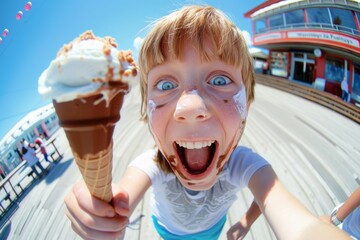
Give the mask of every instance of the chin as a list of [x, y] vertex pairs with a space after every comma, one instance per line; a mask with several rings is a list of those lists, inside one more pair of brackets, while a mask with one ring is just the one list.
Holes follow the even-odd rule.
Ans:
[[178, 178], [182, 185], [186, 188], [190, 190], [197, 191], [203, 191], [208, 190], [214, 186], [218, 179], [218, 176], [212, 177], [200, 182], [196, 181], [194, 183], [194, 181], [182, 179], [181, 177], [177, 175]]

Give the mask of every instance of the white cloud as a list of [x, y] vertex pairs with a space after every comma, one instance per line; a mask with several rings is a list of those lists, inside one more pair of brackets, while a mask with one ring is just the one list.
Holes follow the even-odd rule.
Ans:
[[134, 40], [133, 45], [137, 53], [139, 51], [142, 43], [144, 39], [140, 37], [136, 37]]
[[242, 31], [243, 37], [244, 37], [246, 42], [248, 46], [248, 47], [253, 45], [251, 36], [249, 32], [244, 30]]

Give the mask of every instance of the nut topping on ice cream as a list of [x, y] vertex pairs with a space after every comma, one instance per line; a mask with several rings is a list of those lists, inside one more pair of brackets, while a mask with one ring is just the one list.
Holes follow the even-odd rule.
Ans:
[[[64, 102], [73, 100], [77, 98], [86, 97], [95, 94], [102, 94], [103, 97], [97, 103], [105, 99], [107, 107], [109, 102], [119, 91], [129, 91], [128, 85], [132, 83], [137, 74], [137, 67], [132, 57], [131, 51], [121, 51], [117, 50], [117, 44], [113, 38], [109, 37], [101, 38], [97, 37], [90, 31], [86, 31], [73, 41], [62, 48], [58, 53], [56, 58], [51, 62], [49, 66], [42, 74], [39, 79], [39, 93], [45, 98], [53, 98], [58, 102]], [[122, 83], [126, 85], [120, 89], [111, 89], [107, 86], [110, 81], [116, 83]]]
[[134, 61], [130, 50], [126, 51], [117, 50], [117, 45], [113, 38], [109, 37], [103, 39], [97, 37], [89, 30], [76, 39], [62, 48], [55, 59], [39, 78], [39, 93], [47, 98], [53, 98], [54, 107], [59, 120], [59, 124], [64, 130], [77, 164], [88, 188], [93, 196], [108, 202], [112, 199], [111, 183], [112, 179], [113, 138], [113, 134], [116, 123], [120, 120], [120, 113], [125, 94], [130, 90], [130, 86], [137, 74], [137, 67]]

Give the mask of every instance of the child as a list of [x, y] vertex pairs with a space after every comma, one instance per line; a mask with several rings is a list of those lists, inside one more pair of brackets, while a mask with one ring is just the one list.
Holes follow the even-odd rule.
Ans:
[[40, 134], [39, 137], [36, 138], [34, 142], [39, 148], [40, 146], [40, 150], [44, 157], [45, 161], [46, 161], [51, 165], [49, 166], [54, 166], [54, 163], [49, 160], [48, 157], [47, 151], [45, 145], [43, 138], [44, 140], [44, 135], [42, 134]]
[[[23, 146], [22, 149], [23, 159], [27, 161], [28, 166], [30, 166], [37, 176], [41, 177], [47, 174], [47, 172], [44, 168], [40, 162], [38, 156], [37, 158], [36, 153], [34, 149], [28, 144], [28, 146]], [[41, 171], [41, 175], [36, 168], [37, 165], [40, 169]]]
[[[239, 29], [218, 10], [211, 7], [189, 6], [181, 9], [159, 20], [145, 39], [139, 55], [140, 79], [142, 99], [142, 118], [148, 121], [149, 127], [158, 149], [145, 151], [131, 163], [118, 185], [114, 184], [112, 205], [91, 197], [83, 182], [76, 184], [65, 200], [73, 228], [80, 236], [92, 239], [113, 239], [124, 234], [129, 217], [149, 187], [153, 186], [152, 201], [152, 217], [154, 226], [163, 239], [218, 239], [226, 220], [226, 213], [236, 198], [236, 194], [242, 187], [249, 187], [259, 207], [279, 239], [327, 239], [326, 236], [345, 237], [336, 228], [317, 219], [290, 194], [278, 180], [270, 165], [261, 157], [247, 148], [237, 145], [245, 127], [247, 114], [254, 97], [254, 81], [252, 59]], [[240, 229], [234, 229], [227, 235], [231, 239], [237, 239], [241, 234]]]

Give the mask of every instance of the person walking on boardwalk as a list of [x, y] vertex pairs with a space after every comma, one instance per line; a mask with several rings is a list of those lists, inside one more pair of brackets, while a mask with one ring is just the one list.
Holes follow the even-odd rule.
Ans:
[[[25, 146], [22, 147], [22, 149], [23, 159], [27, 161], [28, 166], [30, 166], [37, 176], [41, 177], [47, 174], [47, 169], [46, 171], [40, 162], [39, 159], [36, 155], [36, 153], [34, 149], [28, 145], [27, 147]], [[42, 173], [39, 173], [36, 167], [37, 166], [40, 168], [41, 172]]]
[[51, 165], [49, 166], [54, 166], [54, 162], [53, 162], [48, 159], [48, 155], [47, 150], [45, 146], [44, 139], [44, 135], [42, 134], [40, 134], [39, 137], [36, 138], [34, 142], [39, 148], [40, 146], [40, 150], [44, 157], [45, 161], [46, 161]]
[[342, 95], [342, 99], [347, 102], [349, 101], [349, 93], [348, 82], [346, 77], [345, 75], [341, 83]]
[[1, 164], [0, 165], [0, 175], [3, 180], [6, 176], [5, 173]]

